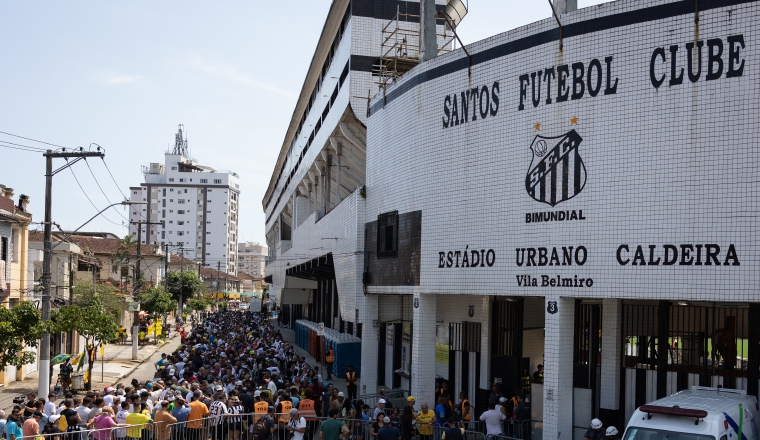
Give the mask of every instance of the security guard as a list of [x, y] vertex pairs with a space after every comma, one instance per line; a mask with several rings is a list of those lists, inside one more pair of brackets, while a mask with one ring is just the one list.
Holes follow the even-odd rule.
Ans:
[[603, 424], [598, 418], [594, 418], [591, 422], [591, 426], [587, 429], [584, 435], [584, 440], [605, 440], [605, 433], [602, 428]]
[[523, 373], [521, 377], [522, 391], [524, 396], [530, 396], [531, 380], [530, 374], [529, 373], [528, 368], [523, 368]]
[[312, 390], [307, 388], [304, 392], [304, 398], [300, 400], [298, 407], [301, 416], [306, 420], [307, 428], [306, 432], [309, 439], [313, 439], [317, 424], [316, 403], [313, 399], [313, 394]]
[[468, 422], [472, 420], [472, 413], [471, 406], [466, 396], [465, 391], [460, 391], [459, 396], [460, 402], [457, 409], [460, 411], [461, 417], [461, 421]]
[[253, 421], [254, 425], [259, 418], [265, 416], [268, 412], [269, 403], [262, 399], [261, 392], [257, 390], [254, 394], [255, 403], [254, 404], [254, 412], [256, 415]]
[[325, 357], [325, 361], [327, 373], [327, 380], [331, 380], [332, 376], [333, 364], [335, 360], [335, 353], [332, 347], [330, 347], [327, 352]]
[[357, 390], [358, 386], [356, 373], [354, 370], [352, 365], [348, 365], [348, 370], [346, 374], [346, 383], [348, 398], [352, 401], [356, 399], [357, 395]]

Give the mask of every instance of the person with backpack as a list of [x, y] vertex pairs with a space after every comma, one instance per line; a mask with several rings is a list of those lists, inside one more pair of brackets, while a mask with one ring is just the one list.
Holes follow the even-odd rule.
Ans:
[[268, 406], [268, 414], [258, 417], [253, 425], [251, 425], [250, 432], [253, 436], [253, 440], [270, 440], [277, 426], [273, 418], [275, 408], [272, 406]]

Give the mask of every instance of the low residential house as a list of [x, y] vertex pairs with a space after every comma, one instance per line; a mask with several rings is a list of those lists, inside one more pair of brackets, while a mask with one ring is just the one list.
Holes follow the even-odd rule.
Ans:
[[212, 296], [215, 292], [223, 295], [219, 297], [235, 298], [239, 298], [243, 287], [243, 280], [238, 276], [227, 273], [223, 271], [201, 266], [196, 262], [180, 256], [176, 254], [170, 254], [169, 261], [169, 271], [192, 271], [199, 274], [201, 279], [206, 287], [206, 293]]
[[[32, 222], [32, 216], [28, 211], [29, 196], [21, 194], [16, 204], [13, 197], [14, 190], [0, 184], [0, 306], [10, 308], [27, 299], [27, 273], [25, 269], [27, 258], [28, 225]], [[28, 370], [36, 369], [36, 364], [19, 369], [11, 366], [0, 372], [0, 384], [5, 385], [12, 381], [21, 380], [26, 376]]]
[[[70, 236], [65, 232], [55, 232], [52, 237], [54, 250], [52, 287], [58, 292], [59, 306], [71, 301], [69, 286], [72, 272], [75, 279], [91, 280], [94, 284], [106, 284], [116, 288], [127, 303], [133, 292], [133, 280], [137, 256], [136, 247], [124, 247], [124, 240], [111, 233], [91, 232], [79, 232]], [[151, 245], [147, 246], [143, 245], [141, 249], [140, 262], [140, 270], [143, 280], [143, 286], [148, 287], [162, 283], [164, 275], [164, 256], [160, 247]], [[33, 249], [42, 249], [44, 236], [41, 232], [34, 232], [31, 239]], [[121, 324], [128, 327], [132, 321], [131, 315], [125, 312], [122, 317]], [[76, 351], [76, 347], [69, 344], [61, 345], [62, 351]], [[41, 271], [42, 261], [40, 252], [40, 259], [33, 263]], [[66, 261], [67, 255], [71, 255], [71, 264]], [[67, 272], [64, 276], [61, 272]]]

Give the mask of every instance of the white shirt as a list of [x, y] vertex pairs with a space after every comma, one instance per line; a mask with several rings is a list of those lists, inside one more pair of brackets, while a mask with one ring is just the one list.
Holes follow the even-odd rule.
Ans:
[[75, 410], [79, 415], [82, 424], [85, 424], [88, 419], [88, 417], [90, 410], [89, 408], [82, 406], [78, 406], [80, 407], [75, 408]]
[[274, 381], [272, 380], [271, 379], [267, 385], [267, 389], [271, 391], [273, 394], [277, 391], [277, 387]]
[[502, 431], [501, 422], [505, 420], [506, 416], [498, 410], [492, 409], [494, 410], [489, 410], [481, 414], [480, 420], [485, 422], [487, 433], [487, 435], [501, 435]]
[[[306, 421], [304, 417], [301, 417], [297, 420], [291, 418], [288, 424], [289, 427], [296, 429], [305, 428], [306, 426]], [[294, 434], [291, 440], [302, 440], [304, 436], [305, 432], [290, 431]]]
[[45, 403], [44, 408], [44, 413], [49, 417], [55, 414], [56, 412], [56, 406], [54, 402], [49, 401]]
[[106, 407], [110, 407], [113, 406], [113, 400], [114, 396], [109, 394], [107, 394], [103, 396], [103, 399]]
[[[126, 410], [122, 409], [116, 414], [116, 424], [126, 424], [126, 418], [129, 413], [130, 412]], [[116, 438], [122, 438], [126, 437], [126, 428], [116, 428]]]

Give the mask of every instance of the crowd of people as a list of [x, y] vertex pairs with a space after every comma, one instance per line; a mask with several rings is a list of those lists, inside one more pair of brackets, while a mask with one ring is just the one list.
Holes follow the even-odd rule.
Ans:
[[[466, 429], [477, 429], [474, 411], [463, 390], [457, 402], [451, 397], [445, 383], [438, 389], [436, 406], [432, 408], [423, 402], [418, 408], [415, 396], [409, 396], [404, 404], [391, 408], [391, 400], [380, 394], [365, 402], [356, 396], [358, 375], [351, 367], [345, 377], [347, 394], [338, 390], [286, 342], [265, 316], [251, 312], [222, 311], [203, 316], [189, 332], [181, 331], [181, 344], [172, 353], [163, 353], [155, 365], [155, 374], [151, 377], [88, 392], [80, 397], [67, 392], [60, 398], [53, 392], [45, 399], [29, 394], [25, 403], [16, 405], [8, 416], [1, 413], [0, 432], [8, 440], [32, 439], [40, 435], [58, 440], [311, 440], [461, 440]], [[530, 418], [529, 403], [518, 394], [513, 400], [492, 392], [488, 410], [479, 417], [484, 433], [491, 435], [515, 435], [508, 420], [522, 422]]]

